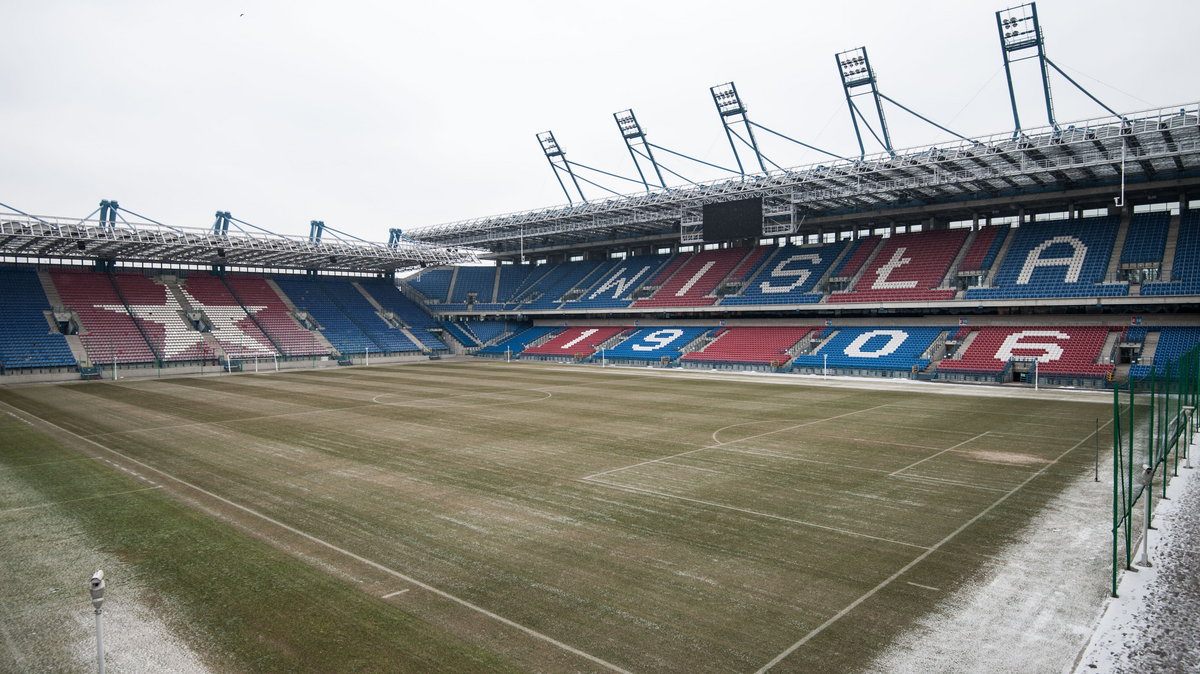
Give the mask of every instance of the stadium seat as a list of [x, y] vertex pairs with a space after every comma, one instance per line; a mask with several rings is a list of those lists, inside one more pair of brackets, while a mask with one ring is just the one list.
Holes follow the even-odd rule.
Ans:
[[0, 268], [0, 366], [7, 371], [15, 369], [73, 366], [77, 364], [63, 334], [51, 329], [45, 315], [50, 306], [36, 271], [31, 268]]
[[989, 326], [967, 329], [967, 333], [974, 332], [974, 337], [964, 352], [955, 358], [945, 358], [938, 363], [938, 371], [997, 373], [1003, 372], [1011, 359], [1036, 358], [1040, 372], [1047, 374], [1074, 375], [1091, 377], [1104, 376], [1113, 370], [1112, 363], [1100, 363], [1101, 351], [1110, 333], [1122, 329], [1105, 326], [1007, 327]]
[[716, 335], [716, 339], [700, 350], [690, 352], [682, 356], [681, 361], [692, 363], [724, 363], [760, 365], [774, 363], [781, 365], [786, 364], [792, 357], [787, 351], [816, 328], [811, 327], [795, 326], [763, 326], [759, 327], [738, 326], [723, 329]]

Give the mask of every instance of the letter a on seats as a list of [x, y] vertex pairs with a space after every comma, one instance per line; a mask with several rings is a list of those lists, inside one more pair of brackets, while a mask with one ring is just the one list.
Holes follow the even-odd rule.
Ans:
[[[1086, 256], [1087, 248], [1078, 238], [1072, 236], [1060, 235], [1047, 240], [1032, 249], [1027, 256], [1016, 282], [1018, 284], [1028, 284], [1035, 269], [1041, 267], [1067, 267], [1063, 281], [1065, 284], [1078, 282]], [[1070, 245], [1074, 251], [1071, 255], [1063, 257], [1049, 257], [1043, 258], [1042, 255], [1050, 246], [1061, 243]]]

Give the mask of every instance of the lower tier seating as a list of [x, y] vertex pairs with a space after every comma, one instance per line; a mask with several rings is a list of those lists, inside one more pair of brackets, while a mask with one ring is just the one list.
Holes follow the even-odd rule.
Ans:
[[565, 328], [549, 340], [539, 346], [526, 348], [521, 355], [573, 356], [577, 354], [590, 355], [598, 351], [601, 344], [614, 337], [628, 328], [617, 326], [609, 326], [595, 327], [581, 326]]
[[838, 329], [815, 353], [795, 356], [792, 366], [881, 369], [910, 371], [914, 367], [922, 371], [929, 365], [930, 359], [921, 357], [933, 342], [944, 332], [950, 332], [952, 328], [932, 327], [855, 327]]
[[973, 328], [974, 337], [960, 357], [944, 359], [938, 363], [938, 370], [995, 373], [1002, 372], [1013, 359], [1037, 359], [1040, 372], [1048, 374], [1103, 376], [1113, 371], [1112, 363], [1100, 363], [1101, 351], [1111, 331], [1121, 332], [1122, 328], [1098, 326], [1077, 327], [989, 327]]
[[713, 341], [701, 350], [687, 353], [682, 357], [681, 361], [692, 362], [766, 364], [777, 362], [781, 365], [787, 363], [792, 357], [786, 352], [816, 328], [811, 327], [795, 326], [740, 326], [722, 329]]

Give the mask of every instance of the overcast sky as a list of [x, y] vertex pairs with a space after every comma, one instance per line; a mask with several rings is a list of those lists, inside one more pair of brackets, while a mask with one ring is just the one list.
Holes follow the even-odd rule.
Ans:
[[[0, 5], [0, 202], [37, 214], [83, 217], [103, 198], [170, 225], [207, 227], [218, 209], [281, 234], [306, 234], [313, 218], [371, 241], [387, 240], [387, 232], [566, 203], [534, 135], [551, 129], [570, 160], [634, 177], [635, 173], [611, 113], [631, 107], [653, 143], [721, 165], [734, 164], [708, 87], [734, 81], [754, 122], [846, 157], [858, 154], [833, 55], [866, 45], [882, 92], [963, 135], [979, 136], [1013, 129], [993, 12], [1008, 6], [1003, 0], [780, 2], [639, 1], [575, 2], [318, 2], [306, 0], [103, 1], [5, 0]], [[1200, 11], [1197, 0], [1042, 0], [1037, 4], [1049, 57], [1108, 105], [1122, 113], [1194, 102], [1200, 97], [1195, 37]], [[885, 112], [897, 148], [928, 146], [949, 138], [893, 107]], [[1052, 72], [1055, 109], [1060, 123], [1102, 116], [1104, 112]], [[1033, 61], [1017, 64], [1024, 127], [1046, 124]], [[784, 167], [821, 161], [821, 155], [759, 133], [766, 155]], [[720, 178], [722, 173], [659, 153], [660, 161], [693, 181]], [[590, 199], [604, 194], [584, 186]]]

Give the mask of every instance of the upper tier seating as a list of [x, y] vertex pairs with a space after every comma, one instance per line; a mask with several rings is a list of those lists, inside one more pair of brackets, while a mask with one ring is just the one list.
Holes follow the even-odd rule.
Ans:
[[798, 355], [793, 361], [793, 366], [853, 368], [863, 368], [908, 371], [914, 366], [924, 370], [931, 360], [921, 357], [937, 337], [943, 332], [952, 329], [939, 327], [852, 327], [837, 329], [836, 334], [825, 343], [814, 354]]
[[652, 297], [635, 301], [632, 306], [636, 308], [649, 307], [702, 306], [715, 304], [719, 299], [710, 294], [750, 252], [749, 248], [724, 248], [697, 253], [681, 265], [670, 278], [666, 280]]
[[696, 362], [758, 364], [768, 364], [776, 361], [780, 364], [786, 363], [791, 357], [786, 351], [815, 329], [811, 327], [793, 326], [781, 326], [749, 327], [739, 326], [722, 329], [714, 341], [710, 343], [702, 350], [689, 352], [682, 357], [681, 361]]
[[1010, 230], [1008, 225], [991, 225], [979, 229], [967, 252], [964, 256], [958, 268], [960, 272], [983, 271], [989, 270]]
[[938, 290], [969, 233], [965, 228], [900, 234], [888, 238], [851, 291], [831, 293], [829, 302], [865, 302], [932, 301], [954, 299], [954, 289]]
[[526, 348], [522, 351], [522, 355], [548, 355], [569, 357], [578, 354], [590, 355], [597, 352], [601, 344], [628, 329], [620, 326], [610, 326], [594, 327], [583, 326], [563, 328], [561, 332], [539, 346]]
[[139, 331], [107, 274], [79, 269], [55, 269], [50, 272], [54, 284], [65, 306], [76, 312], [80, 322], [80, 339], [92, 364], [143, 362], [154, 362], [157, 357]]
[[855, 240], [850, 244], [851, 248], [838, 266], [830, 274], [831, 278], [851, 278], [858, 272], [877, 247], [882, 237], [878, 236], [870, 236]]
[[773, 253], [777, 251], [777, 247], [771, 246], [757, 246], [752, 248], [749, 252], [728, 275], [729, 281], [746, 281], [753, 277], [769, 257]]
[[822, 293], [814, 291], [815, 286], [846, 245], [845, 240], [834, 243], [812, 246], [787, 245], [779, 248], [769, 255], [759, 267], [760, 271], [754, 276], [739, 295], [726, 297], [721, 300], [722, 305], [794, 304], [819, 302], [823, 297]]
[[541, 278], [523, 294], [527, 299], [519, 306], [523, 310], [551, 310], [557, 308], [562, 302], [563, 296], [586, 279], [593, 278], [599, 267], [599, 273], [603, 274], [605, 270], [600, 267], [615, 266], [616, 261], [585, 260], [569, 263], [562, 263]]
[[442, 351], [447, 350], [446, 344], [429, 330], [439, 324], [425, 309], [403, 294], [391, 280], [374, 280], [360, 280], [359, 284], [386, 310], [392, 311], [407, 327], [409, 331], [420, 341], [422, 346], [433, 351]]
[[455, 270], [454, 266], [446, 268], [436, 268], [426, 269], [418, 275], [408, 279], [407, 282], [432, 302], [437, 303], [447, 302], [451, 283]]
[[[276, 350], [269, 339], [239, 303], [219, 277], [203, 273], [191, 273], [179, 287], [193, 308], [203, 311], [212, 324], [211, 333], [229, 358], [270, 357]], [[256, 313], [265, 307], [250, 305], [247, 309]]]
[[283, 356], [308, 356], [329, 354], [329, 349], [322, 343], [318, 341], [314, 333], [301, 326], [290, 313], [288, 307], [266, 280], [262, 276], [240, 275], [226, 275], [222, 280], [239, 303], [247, 307], [263, 307], [254, 312], [254, 318], [282, 351]]
[[466, 303], [469, 295], [474, 294], [476, 303], [492, 303], [495, 286], [497, 269], [493, 266], [463, 266], [458, 268], [458, 274], [454, 281], [454, 285], [450, 303]]
[[1110, 363], [1099, 364], [1100, 352], [1110, 332], [1123, 330], [1119, 328], [1101, 326], [1075, 327], [1005, 327], [990, 326], [970, 329], [977, 334], [959, 359], [941, 359], [937, 370], [977, 372], [1002, 372], [1011, 358], [1036, 358], [1040, 372], [1047, 374], [1102, 376], [1112, 371], [1113, 367]]
[[999, 299], [1120, 296], [1129, 293], [1125, 283], [1102, 283], [1111, 257], [1118, 225], [1117, 217], [1101, 217], [1040, 223], [1025, 223], [1019, 228], [991, 287], [968, 289], [966, 299]]
[[1140, 294], [1150, 296], [1183, 295], [1193, 295], [1200, 294], [1200, 211], [1186, 211], [1181, 218], [1170, 282], [1147, 283], [1142, 285]]
[[44, 312], [51, 308], [36, 272], [33, 268], [0, 268], [0, 369], [72, 366], [77, 364], [63, 334], [51, 329]]
[[1163, 260], [1165, 247], [1171, 216], [1169, 212], [1149, 212], [1147, 213], [1136, 213], [1132, 217], [1126, 237], [1120, 259], [1120, 264], [1157, 263]]
[[628, 306], [632, 301], [630, 294], [635, 290], [648, 282], [667, 261], [669, 256], [657, 255], [653, 256], [640, 256], [628, 258], [600, 276], [595, 284], [589, 287], [579, 299], [563, 303], [561, 310], [611, 308], [620, 308]]
[[607, 350], [605, 355], [608, 359], [618, 360], [659, 361], [664, 357], [675, 361], [681, 354], [681, 350], [711, 328], [705, 327], [651, 327], [639, 329], [619, 344]]
[[[499, 268], [499, 281], [496, 302], [501, 303], [510, 303], [514, 301], [520, 287], [537, 267], [527, 264], [502, 264]], [[511, 306], [506, 304], [503, 308], [514, 308], [515, 305]]]

